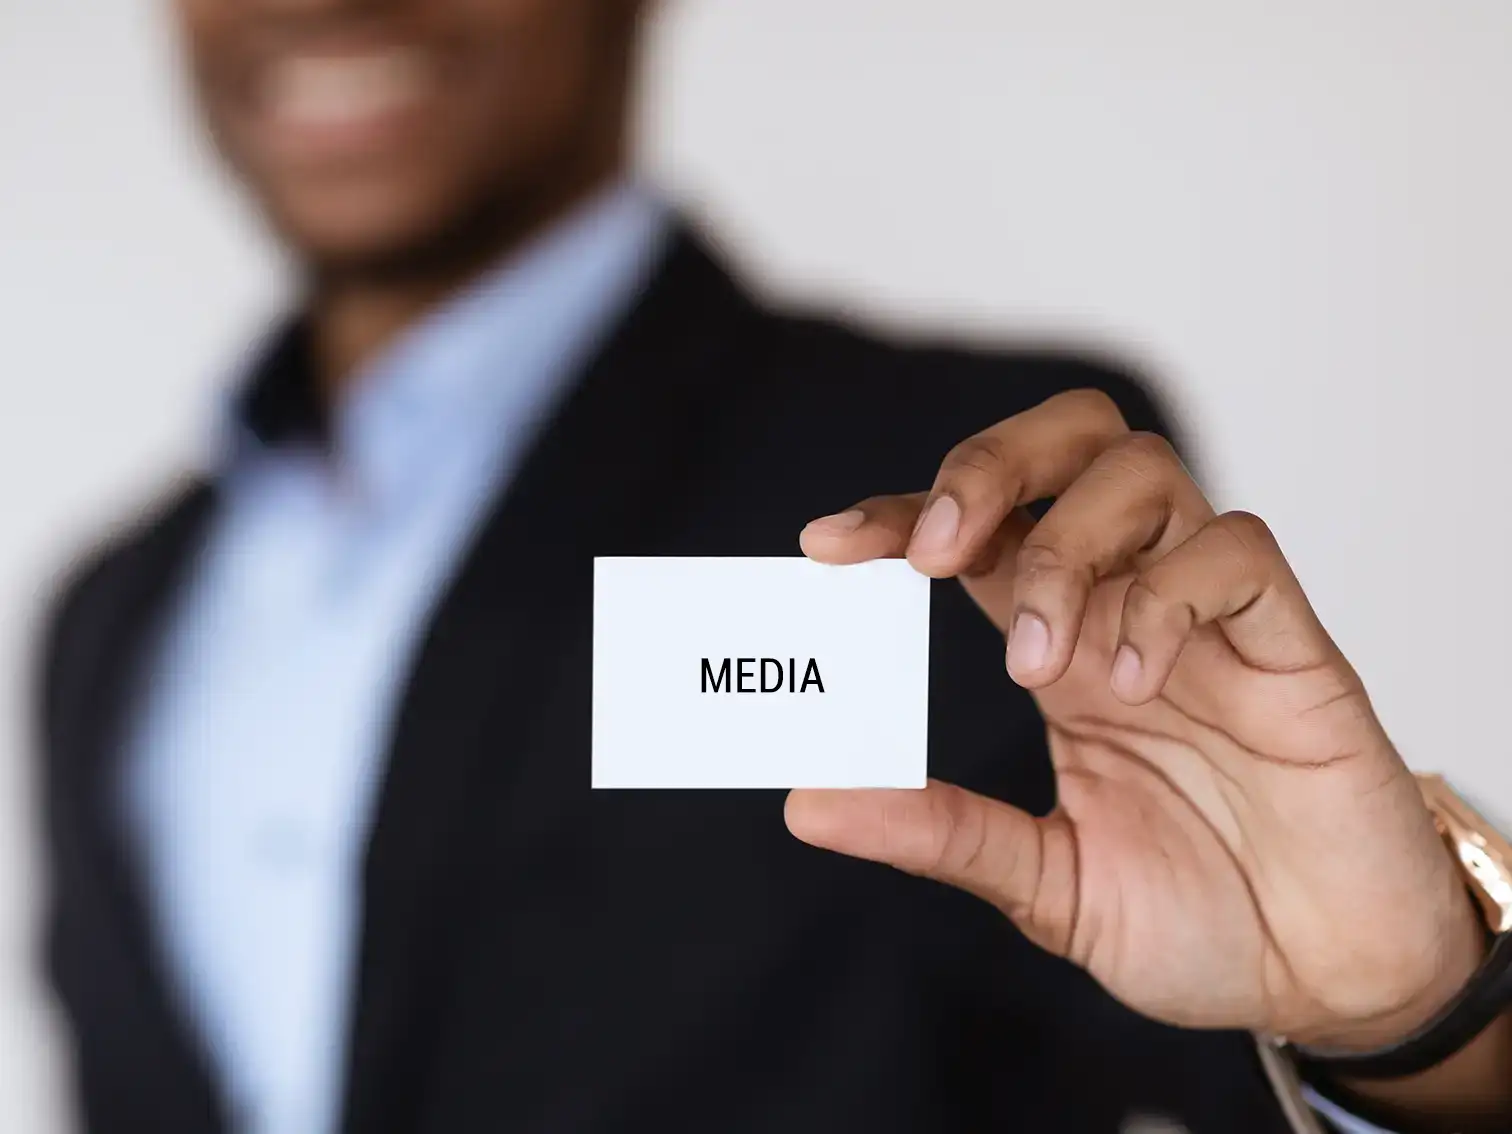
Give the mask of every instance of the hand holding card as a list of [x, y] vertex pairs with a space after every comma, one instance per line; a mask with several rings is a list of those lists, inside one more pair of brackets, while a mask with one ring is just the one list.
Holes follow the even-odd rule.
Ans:
[[[786, 808], [790, 829], [805, 841], [952, 883], [993, 902], [1036, 943], [1083, 966], [1126, 1005], [1176, 1025], [1249, 1030], [1334, 1050], [1367, 1050], [1399, 1043], [1459, 992], [1486, 954], [1486, 931], [1422, 800], [1419, 787], [1379, 724], [1357, 675], [1319, 621], [1269, 529], [1252, 514], [1216, 512], [1163, 438], [1130, 432], [1114, 402], [1097, 391], [1059, 395], [962, 442], [945, 460], [929, 493], [875, 497], [808, 527], [803, 550], [824, 563], [859, 565], [902, 555], [922, 573], [958, 580], [1007, 639], [1006, 666], [1042, 710], [1057, 778], [1057, 808], [1044, 818], [950, 785], [931, 782], [925, 791], [794, 791]], [[1393, 1093], [1394, 1105], [1460, 1106], [1472, 1090], [1497, 1115], [1512, 1105], [1506, 1069], [1512, 1046], [1512, 1017], [1506, 1017], [1442, 1070]], [[1022, 506], [1049, 497], [1056, 502], [1038, 522]]]

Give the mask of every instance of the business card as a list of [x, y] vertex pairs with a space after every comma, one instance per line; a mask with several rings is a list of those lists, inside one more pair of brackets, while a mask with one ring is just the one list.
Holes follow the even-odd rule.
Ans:
[[594, 788], [768, 789], [802, 787], [850, 788], [871, 787], [923, 788], [927, 771], [929, 581], [899, 559], [835, 568], [800, 558], [607, 558], [595, 560], [593, 651], [592, 784]]

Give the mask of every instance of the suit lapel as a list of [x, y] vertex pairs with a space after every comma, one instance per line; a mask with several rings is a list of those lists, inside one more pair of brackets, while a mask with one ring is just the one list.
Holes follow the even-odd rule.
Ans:
[[119, 821], [116, 793], [122, 734], [167, 602], [194, 557], [212, 513], [214, 492], [198, 481], [174, 502], [141, 540], [126, 547], [95, 589], [84, 588], [73, 621], [77, 628], [66, 647], [68, 663], [53, 727], [51, 813], [59, 865], [89, 891], [66, 896], [89, 920], [90, 948], [66, 979], [92, 991], [80, 999], [109, 1009], [95, 1020], [95, 1041], [132, 1062], [133, 1093], [162, 1108], [159, 1120], [163, 1129], [215, 1130], [224, 1126], [222, 1104], [197, 1044], [172, 1007], [150, 935], [138, 880], [130, 869], [132, 855]]
[[692, 238], [679, 234], [642, 298], [594, 361], [495, 506], [439, 605], [416, 656], [396, 720], [365, 866], [363, 929], [356, 975], [344, 1130], [351, 1134], [408, 1128], [423, 1102], [419, 1094], [438, 997], [431, 992], [445, 973], [449, 943], [445, 911], [458, 909], [457, 872], [447, 867], [480, 761], [510, 760], [517, 752], [487, 750], [484, 735], [507, 736], [522, 752], [537, 717], [555, 624], [590, 600], [594, 554], [633, 554], [656, 539], [655, 524], [675, 512], [669, 498], [689, 488], [685, 472], [703, 434], [701, 423], [735, 382], [730, 360], [747, 342], [753, 308]]

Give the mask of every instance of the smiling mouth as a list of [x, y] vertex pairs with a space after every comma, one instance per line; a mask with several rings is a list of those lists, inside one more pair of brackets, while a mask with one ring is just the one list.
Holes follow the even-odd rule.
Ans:
[[435, 73], [422, 52], [404, 48], [388, 48], [340, 55], [292, 54], [272, 62], [261, 77], [258, 93], [259, 117], [278, 143], [306, 153], [343, 151], [382, 143], [434, 94]]

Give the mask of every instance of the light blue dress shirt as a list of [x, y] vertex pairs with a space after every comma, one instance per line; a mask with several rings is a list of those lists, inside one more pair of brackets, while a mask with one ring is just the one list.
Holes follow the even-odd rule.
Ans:
[[668, 210], [635, 186], [619, 185], [404, 337], [354, 383], [334, 416], [331, 448], [266, 447], [234, 420], [219, 476], [223, 499], [203, 555], [171, 616], [123, 764], [122, 803], [173, 992], [210, 1060], [239, 1132], [246, 1134], [331, 1134], [340, 1118], [355, 937], [360, 921], [361, 864], [393, 707], [419, 632], [477, 526], [580, 364], [632, 301], [670, 231]]
[[669, 231], [666, 209], [636, 187], [619, 185], [399, 341], [356, 382], [334, 416], [331, 449], [267, 447], [236, 425], [220, 476], [225, 492], [205, 553], [172, 615], [122, 771], [125, 820], [143, 871], [157, 937], [180, 1004], [208, 1055], [240, 1130], [255, 1134], [328, 1134], [339, 1120], [362, 858], [393, 706], [419, 631], [474, 530], [587, 353], [631, 303]]

